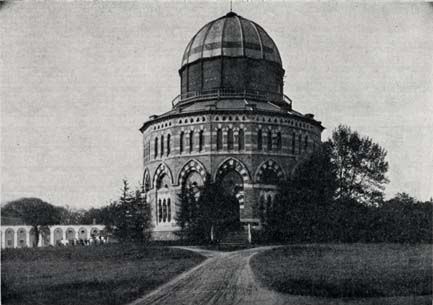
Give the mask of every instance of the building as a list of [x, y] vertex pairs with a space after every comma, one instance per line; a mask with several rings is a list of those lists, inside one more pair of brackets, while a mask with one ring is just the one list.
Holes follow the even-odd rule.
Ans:
[[181, 93], [172, 102], [172, 109], [164, 114], [151, 116], [142, 126], [144, 167], [143, 186], [147, 201], [151, 205], [154, 224], [153, 238], [158, 239], [172, 239], [177, 228], [175, 220], [175, 202], [180, 192], [189, 185], [202, 185], [209, 177], [238, 198], [240, 223], [259, 226], [258, 210], [271, 203], [277, 193], [278, 182], [288, 177], [300, 160], [313, 151], [321, 142], [322, 124], [311, 114], [302, 114], [294, 110], [292, 101], [284, 93], [284, 71], [279, 51], [273, 40], [261, 26], [230, 11], [227, 15], [205, 24], [186, 46], [179, 72], [181, 80]]
[[53, 225], [49, 227], [49, 234], [39, 234], [39, 241], [37, 245], [35, 245], [36, 237], [32, 227], [24, 224], [13, 223], [13, 224], [6, 222], [2, 216], [2, 223], [0, 229], [0, 234], [1, 248], [15, 248], [54, 246], [66, 241], [71, 244], [73, 242], [88, 241], [94, 238], [101, 238], [101, 233], [105, 227], [104, 225]]

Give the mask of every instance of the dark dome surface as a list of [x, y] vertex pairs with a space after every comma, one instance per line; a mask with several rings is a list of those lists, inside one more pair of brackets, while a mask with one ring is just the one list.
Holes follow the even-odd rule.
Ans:
[[184, 66], [201, 59], [223, 56], [232, 57], [244, 57], [256, 59], [262, 59], [282, 65], [280, 54], [273, 40], [261, 26], [232, 12], [224, 16], [210, 22], [200, 29], [198, 33], [191, 39], [187, 46], [183, 56], [181, 70]]

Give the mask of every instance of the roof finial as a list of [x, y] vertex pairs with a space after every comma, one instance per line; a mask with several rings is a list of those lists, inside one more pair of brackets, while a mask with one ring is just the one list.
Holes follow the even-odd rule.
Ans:
[[230, 0], [230, 12], [232, 12], [232, 0]]

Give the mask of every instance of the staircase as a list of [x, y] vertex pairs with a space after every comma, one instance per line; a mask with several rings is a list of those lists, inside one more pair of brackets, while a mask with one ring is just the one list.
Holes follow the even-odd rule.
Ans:
[[236, 248], [241, 247], [239, 248], [245, 247], [249, 245], [248, 238], [248, 231], [244, 229], [239, 229], [241, 230], [232, 231], [228, 232], [225, 237], [222, 238], [219, 245], [225, 248]]

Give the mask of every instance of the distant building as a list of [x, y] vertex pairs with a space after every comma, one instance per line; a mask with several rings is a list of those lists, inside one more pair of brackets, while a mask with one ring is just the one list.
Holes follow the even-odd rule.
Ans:
[[[238, 198], [240, 221], [244, 224], [259, 225], [258, 211], [271, 205], [277, 192], [277, 183], [289, 176], [300, 160], [312, 152], [321, 142], [322, 124], [311, 114], [302, 114], [294, 110], [292, 100], [283, 94], [284, 72], [279, 51], [273, 40], [261, 26], [230, 11], [230, 13], [203, 26], [186, 47], [179, 72], [181, 80], [181, 94], [172, 101], [172, 109], [160, 115], [154, 115], [142, 125], [144, 170], [143, 183], [147, 199], [152, 208], [154, 230], [153, 239], [174, 239], [173, 232], [178, 229], [175, 220], [177, 194], [186, 188], [203, 185], [208, 176]], [[161, 101], [149, 101], [149, 103], [158, 103]]]
[[0, 231], [1, 248], [15, 248], [52, 246], [69, 243], [72, 244], [72, 242], [80, 243], [80, 241], [89, 241], [95, 238], [99, 239], [105, 227], [104, 225], [52, 225], [49, 229], [49, 234], [39, 234], [39, 241], [38, 245], [35, 244], [36, 238], [33, 228], [31, 226], [25, 225], [23, 221], [16, 217], [14, 224], [10, 224], [10, 217], [2, 217]]

